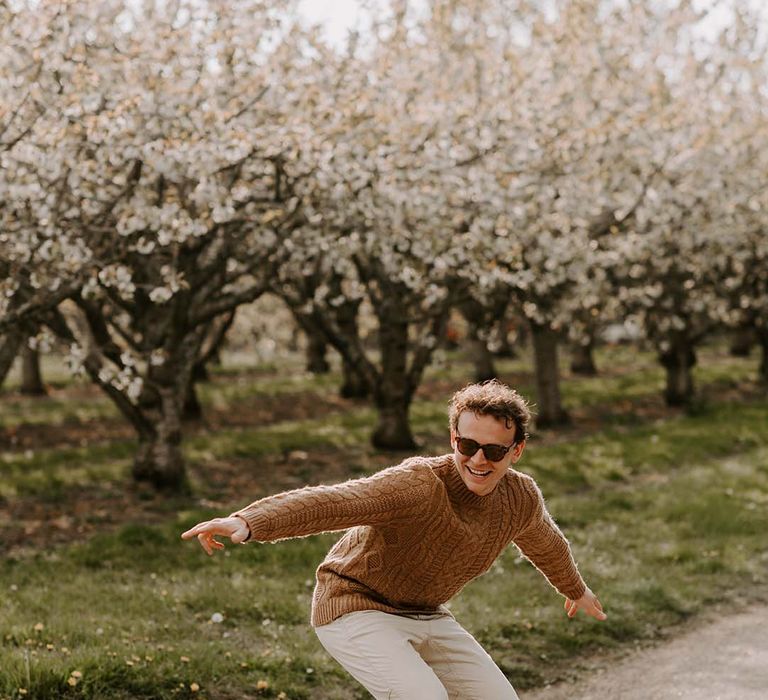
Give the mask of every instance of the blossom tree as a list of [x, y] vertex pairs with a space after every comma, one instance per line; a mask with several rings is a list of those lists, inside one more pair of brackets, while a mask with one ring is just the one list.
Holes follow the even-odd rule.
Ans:
[[[51, 50], [47, 69], [57, 74], [55, 91], [38, 85], [46, 110], [30, 131], [30, 136], [5, 150], [2, 186], [5, 196], [2, 227], [19, 253], [11, 262], [26, 271], [30, 286], [46, 289], [45, 323], [72, 345], [72, 360], [103, 388], [136, 430], [140, 444], [133, 467], [134, 478], [175, 490], [186, 484], [181, 448], [181, 409], [210, 324], [263, 293], [279, 256], [284, 233], [301, 221], [300, 207], [284, 165], [286, 154], [284, 109], [290, 110], [290, 92], [300, 71], [300, 34], [282, 23], [282, 16], [260, 2], [220, 3], [213, 9], [190, 2], [133, 4], [84, 0], [56, 7], [39, 7], [44, 36], [61, 34], [58, 51]], [[21, 57], [36, 50], [34, 36], [8, 46]], [[11, 323], [18, 287], [8, 297], [5, 324]]]
[[[657, 119], [666, 129], [658, 132], [657, 146], [667, 153], [643, 201], [623, 227], [616, 227], [608, 246], [613, 252], [612, 266], [618, 299], [627, 317], [636, 320], [655, 347], [666, 372], [665, 399], [671, 405], [688, 405], [694, 397], [692, 369], [696, 362], [696, 346], [709, 333], [725, 324], [737, 326], [738, 316], [730, 306], [728, 288], [751, 291], [736, 295], [743, 310], [761, 306], [760, 280], [764, 253], [743, 232], [761, 232], [757, 217], [736, 216], [736, 211], [758, 213], [761, 207], [757, 193], [763, 189], [750, 183], [761, 177], [754, 149], [760, 130], [755, 131], [756, 119], [753, 101], [744, 96], [745, 66], [765, 64], [765, 51], [758, 55], [750, 22], [744, 21], [725, 31], [716, 43], [708, 45], [705, 59], [697, 58], [692, 49], [668, 64]], [[665, 108], [676, 103], [687, 106], [685, 110]]]
[[[495, 4], [482, 2], [483, 11], [462, 14], [465, 40], [478, 36], [474, 53], [490, 61], [483, 72], [494, 75], [482, 91], [494, 97], [476, 108], [498, 144], [476, 169], [477, 186], [465, 207], [478, 254], [501, 284], [506, 284], [531, 322], [538, 388], [539, 425], [564, 421], [558, 386], [557, 343], [567, 329], [589, 336], [590, 319], [617, 313], [644, 326], [667, 370], [667, 401], [686, 403], [692, 394], [690, 372], [695, 344], [722, 318], [723, 297], [716, 288], [710, 256], [715, 233], [709, 221], [732, 205], [721, 197], [723, 172], [730, 141], [722, 140], [736, 109], [726, 107], [734, 76], [718, 68], [744, 59], [744, 49], [727, 51], [696, 36], [704, 14], [687, 1], [661, 6], [566, 1], [555, 3], [548, 14], [533, 15], [521, 48], [510, 36], [491, 55], [478, 52], [490, 32], [484, 11]], [[486, 296], [493, 283], [472, 286], [473, 293]]]
[[[450, 309], [465, 288], [454, 271], [468, 260], [451, 191], [462, 183], [458, 175], [476, 155], [474, 143], [461, 151], [455, 149], [457, 129], [468, 108], [452, 91], [457, 85], [439, 79], [439, 55], [408, 33], [406, 12], [401, 3], [380, 30], [379, 38], [358, 55], [353, 44], [347, 56], [328, 55], [322, 60], [326, 72], [309, 87], [316, 123], [315, 137], [301, 155], [315, 166], [314, 174], [299, 186], [308, 224], [297, 231], [291, 257], [281, 268], [277, 290], [291, 306], [310, 314], [327, 339], [361, 378], [378, 411], [379, 421], [372, 438], [375, 445], [388, 448], [413, 448], [414, 442], [408, 419], [410, 403], [447, 323]], [[366, 348], [352, 313], [339, 313], [365, 301], [375, 318], [376, 353]]]
[[633, 64], [625, 37], [627, 17], [619, 11], [606, 15], [599, 2], [558, 2], [550, 15], [522, 2], [509, 14], [509, 4], [488, 1], [450, 4], [443, 32], [451, 36], [450, 46], [460, 46], [474, 73], [472, 120], [478, 132], [486, 135], [484, 156], [469, 168], [466, 187], [455, 195], [463, 199], [462, 216], [473, 263], [460, 270], [476, 300], [490, 310], [504, 288], [529, 321], [533, 341], [537, 390], [537, 425], [552, 425], [568, 420], [560, 398], [557, 347], [575, 315], [594, 312], [608, 284], [594, 240], [594, 231], [608, 228], [619, 199], [642, 189], [642, 174], [622, 169], [628, 138], [637, 130], [653, 105], [630, 108], [649, 88], [643, 65]]
[[768, 96], [764, 90], [768, 80], [768, 47], [763, 36], [762, 42], [748, 16], [737, 15], [737, 21], [729, 42], [740, 61], [732, 60], [728, 68], [738, 87], [728, 94], [728, 127], [718, 154], [722, 164], [721, 205], [712, 224], [717, 230], [715, 253], [712, 257], [720, 295], [728, 302], [723, 314], [723, 321], [737, 331], [747, 330], [754, 333], [761, 351], [759, 378], [764, 385], [768, 385], [768, 189], [765, 182], [765, 174], [768, 170], [768, 152], [765, 147], [768, 136]]
[[[24, 228], [19, 222], [27, 213], [18, 195], [24, 187], [23, 174], [14, 170], [13, 165], [18, 159], [24, 160], [33, 147], [31, 143], [35, 130], [47, 115], [51, 103], [45, 96], [56, 94], [61, 88], [60, 71], [47, 69], [56, 63], [68, 65], [63, 47], [70, 33], [49, 28], [45, 13], [28, 13], [12, 9], [11, 4], [3, 2], [0, 6], [0, 45], [7, 48], [0, 52], [0, 171], [3, 175], [0, 179], [0, 384], [30, 336], [36, 335], [37, 326], [30, 316], [53, 307], [77, 286], [77, 273], [61, 264], [54, 274], [50, 269], [51, 258], [61, 255], [65, 257], [79, 249], [77, 242], [62, 236], [54, 242], [51, 235]], [[43, 192], [38, 190], [35, 194], [39, 201]]]

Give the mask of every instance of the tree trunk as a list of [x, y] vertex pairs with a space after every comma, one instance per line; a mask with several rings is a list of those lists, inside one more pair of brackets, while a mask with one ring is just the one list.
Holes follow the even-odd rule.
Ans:
[[694, 387], [692, 369], [696, 362], [695, 350], [687, 340], [681, 338], [677, 338], [672, 341], [669, 349], [659, 353], [659, 359], [666, 372], [665, 402], [669, 406], [687, 406], [691, 404], [694, 394]]
[[753, 328], [749, 326], [743, 326], [736, 329], [733, 334], [730, 349], [731, 356], [738, 357], [748, 357], [755, 342], [755, 333]]
[[466, 341], [467, 353], [474, 367], [473, 375], [476, 382], [481, 382], [497, 377], [493, 356], [488, 347], [487, 340], [481, 337], [481, 330], [490, 326], [494, 317], [494, 313], [475, 299], [467, 298], [460, 306], [461, 312], [467, 322], [467, 336]]
[[209, 381], [210, 377], [205, 361], [202, 360], [195, 363], [191, 373], [190, 379], [185, 394], [182, 412], [182, 420], [192, 422], [202, 420], [203, 416], [202, 406], [199, 400], [196, 388], [198, 382], [202, 382]]
[[[191, 376], [193, 382], [196, 383], [210, 381], [210, 374], [207, 363], [206, 361], [199, 361], [194, 364]], [[218, 365], [220, 363], [220, 359], [218, 352], [214, 352], [208, 360], [208, 361]]]
[[342, 361], [342, 384], [340, 390], [341, 398], [360, 399], [367, 397], [369, 393], [364, 379], [349, 362], [344, 359]]
[[[369, 388], [364, 378], [356, 368], [342, 356], [342, 385], [340, 389], [340, 395], [344, 398], [366, 398], [369, 394]], [[352, 338], [359, 335], [358, 321], [359, 301], [345, 301], [336, 309], [336, 318], [338, 326], [345, 336]]]
[[40, 368], [40, 361], [39, 352], [35, 349], [31, 349], [25, 342], [21, 349], [22, 370], [21, 375], [22, 377], [20, 391], [23, 395], [32, 396], [43, 396], [47, 395], [47, 391], [43, 383]]
[[558, 336], [548, 325], [540, 325], [531, 323], [531, 333], [533, 342], [537, 395], [537, 410], [536, 423], [538, 427], [561, 425], [569, 423], [569, 417], [562, 405], [559, 384], [559, 369], [557, 355]]
[[409, 419], [409, 403], [396, 402], [395, 400], [388, 401], [385, 399], [381, 401], [377, 400], [378, 418], [377, 426], [372, 436], [372, 444], [378, 448], [392, 450], [411, 450], [415, 448], [416, 444], [411, 431]]
[[515, 345], [509, 340], [510, 332], [510, 322], [506, 319], [502, 319], [495, 331], [497, 335], [496, 342], [496, 348], [493, 352], [493, 356], [500, 358], [515, 359], [519, 356]]
[[140, 439], [138, 449], [135, 455], [132, 473], [134, 480], [138, 483], [145, 482], [151, 484], [155, 490], [180, 494], [189, 493], [189, 486], [186, 478], [184, 461], [180, 444], [180, 439], [170, 439], [166, 436], [155, 434]]
[[189, 493], [189, 486], [186, 476], [185, 465], [181, 447], [181, 413], [179, 409], [179, 402], [172, 388], [164, 387], [159, 390], [158, 412], [151, 431], [145, 431], [139, 434], [139, 445], [134, 461], [132, 473], [135, 482], [149, 482], [157, 491], [168, 491], [176, 493]]
[[201, 421], [203, 417], [203, 411], [196, 388], [198, 383], [210, 381], [210, 374], [208, 368], [209, 362], [221, 366], [221, 350], [228, 331], [232, 326], [235, 316], [235, 310], [214, 319], [211, 330], [206, 334], [200, 353], [193, 366], [189, 384], [186, 390], [182, 412], [182, 421]]
[[132, 467], [132, 476], [136, 483], [145, 482], [159, 491], [185, 495], [190, 492], [181, 445], [182, 435], [182, 409], [194, 366], [200, 357], [207, 328], [202, 322], [192, 328], [187, 325], [188, 299], [180, 294], [174, 300], [176, 313], [172, 319], [162, 317], [168, 311], [152, 307], [147, 300], [146, 308], [137, 307], [136, 314], [138, 320], [135, 326], [146, 344], [144, 350], [147, 354], [153, 349], [165, 351], [162, 364], [148, 363], [142, 367], [140, 396], [136, 397], [129, 391], [112, 383], [103, 377], [103, 369], [108, 366], [108, 357], [120, 363], [119, 355], [115, 358], [111, 345], [112, 341], [107, 323], [108, 316], [96, 307], [87, 309], [83, 300], [65, 302], [51, 312], [44, 321], [55, 334], [70, 343], [76, 343], [85, 350], [84, 366], [90, 377], [106, 393], [137, 432], [139, 444]]
[[329, 373], [330, 366], [326, 358], [328, 343], [324, 334], [310, 314], [301, 312], [292, 307], [294, 318], [304, 335], [307, 343], [305, 351], [305, 355], [306, 361], [305, 366], [307, 371], [316, 375]]
[[12, 367], [15, 359], [19, 353], [19, 349], [26, 338], [27, 334], [17, 328], [11, 328], [0, 337], [0, 387], [4, 382], [5, 378]]
[[591, 337], [588, 343], [584, 344], [577, 342], [573, 343], [571, 347], [571, 373], [583, 376], [597, 376], [597, 369], [594, 360], [594, 341]]
[[196, 389], [196, 380], [191, 380], [187, 389], [182, 412], [182, 419], [186, 422], [202, 421], [203, 414], [202, 407], [199, 400]]
[[396, 298], [388, 298], [382, 302], [377, 312], [379, 324], [379, 339], [382, 367], [381, 380], [375, 391], [375, 403], [379, 413], [377, 426], [372, 436], [372, 444], [379, 448], [397, 450], [409, 450], [416, 447], [409, 423], [409, 411], [412, 395], [407, 370], [408, 332], [408, 323], [403, 317], [402, 311]]
[[208, 365], [212, 363], [217, 366], [221, 366], [221, 352], [228, 332], [233, 325], [236, 314], [236, 308], [213, 319], [210, 329], [203, 341], [201, 349], [194, 366], [192, 378], [197, 382], [209, 380]]
[[486, 342], [479, 337], [476, 328], [471, 328], [466, 341], [468, 354], [474, 366], [474, 381], [481, 382], [495, 378], [497, 375], [493, 356], [488, 347]]
[[326, 355], [328, 347], [325, 339], [318, 333], [312, 332], [307, 334], [306, 361], [306, 370], [311, 373], [316, 375], [327, 374], [330, 370], [330, 365], [326, 359]]

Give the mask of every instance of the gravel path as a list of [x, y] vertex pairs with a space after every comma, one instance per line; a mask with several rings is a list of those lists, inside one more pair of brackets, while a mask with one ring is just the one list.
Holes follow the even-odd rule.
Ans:
[[701, 700], [768, 700], [768, 605], [758, 605], [708, 623], [699, 625], [680, 636], [655, 648], [640, 651], [613, 664], [597, 670], [579, 682], [562, 684], [520, 695], [521, 700]]

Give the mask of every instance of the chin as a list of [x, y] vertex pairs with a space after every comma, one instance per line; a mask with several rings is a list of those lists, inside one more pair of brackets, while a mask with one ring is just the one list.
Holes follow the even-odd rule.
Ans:
[[467, 489], [476, 495], [481, 496], [485, 496], [490, 494], [495, 489], [499, 482], [501, 477], [495, 471], [490, 475], [481, 481], [476, 478], [467, 470], [466, 465], [461, 464], [461, 470], [462, 478]]

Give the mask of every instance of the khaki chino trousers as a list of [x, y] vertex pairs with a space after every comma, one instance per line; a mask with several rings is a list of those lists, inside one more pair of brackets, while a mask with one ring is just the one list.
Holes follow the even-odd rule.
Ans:
[[322, 645], [340, 664], [378, 700], [518, 700], [518, 696], [507, 679], [480, 644], [449, 615], [397, 615], [375, 610], [347, 613], [331, 623], [314, 628]]

